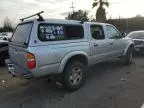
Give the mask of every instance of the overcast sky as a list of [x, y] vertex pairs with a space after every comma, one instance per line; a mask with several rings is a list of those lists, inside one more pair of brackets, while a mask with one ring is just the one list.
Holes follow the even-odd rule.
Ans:
[[[71, 12], [70, 6], [71, 7], [72, 0], [0, 0], [0, 26], [2, 26], [3, 20], [6, 16], [15, 24], [18, 23], [18, 19], [22, 18], [20, 17], [25, 17], [34, 13], [44, 10], [46, 12], [42, 15], [46, 18], [51, 18], [64, 19], [68, 13], [69, 12]], [[132, 17], [138, 15], [136, 14], [140, 14], [144, 16], [144, 0], [109, 0], [110, 4], [109, 8], [107, 8], [107, 17], [118, 18], [119, 16], [122, 17]], [[92, 9], [92, 4], [93, 0], [73, 0], [75, 8], [75, 10], [81, 9], [86, 10], [89, 12], [89, 17], [95, 16], [95, 13], [96, 9]]]

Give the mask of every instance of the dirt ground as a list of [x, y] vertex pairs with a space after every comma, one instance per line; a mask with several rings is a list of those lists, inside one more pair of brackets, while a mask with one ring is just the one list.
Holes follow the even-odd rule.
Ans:
[[102, 63], [89, 68], [88, 73], [87, 81], [84, 87], [74, 92], [69, 92], [62, 88], [56, 87], [52, 80], [51, 82], [46, 78], [35, 79], [29, 80], [17, 78], [13, 78], [12, 76], [8, 74], [7, 69], [6, 67], [0, 67], [0, 108], [140, 108], [144, 102], [144, 56], [140, 55], [141, 56], [136, 56], [133, 63], [129, 66], [124, 66], [117, 62], [112, 62]]

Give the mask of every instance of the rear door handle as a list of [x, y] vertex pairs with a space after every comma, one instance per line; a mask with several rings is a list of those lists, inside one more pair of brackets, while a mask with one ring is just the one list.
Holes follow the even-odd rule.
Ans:
[[95, 43], [92, 45], [97, 46], [99, 45]]

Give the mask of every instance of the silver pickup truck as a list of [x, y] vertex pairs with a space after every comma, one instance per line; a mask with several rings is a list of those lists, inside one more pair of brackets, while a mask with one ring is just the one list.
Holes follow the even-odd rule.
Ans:
[[117, 29], [113, 25], [104, 23], [91, 22], [87, 22], [67, 20], [63, 20], [51, 19], [44, 20], [40, 19], [42, 20], [37, 20], [25, 21], [19, 24], [18, 25], [15, 30], [12, 37], [11, 42], [9, 42], [9, 51], [10, 59], [6, 61], [9, 71], [13, 76], [18, 76], [28, 78], [34, 77], [38, 77], [50, 75], [54, 75], [58, 81], [62, 83], [67, 89], [74, 90], [80, 88], [84, 83], [87, 67], [95, 64], [116, 58], [119, 58], [123, 64], [129, 64], [132, 62], [134, 45], [132, 41], [123, 37]]

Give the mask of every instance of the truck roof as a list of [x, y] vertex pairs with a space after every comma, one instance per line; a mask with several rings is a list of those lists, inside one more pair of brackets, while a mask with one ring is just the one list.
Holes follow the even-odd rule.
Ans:
[[37, 21], [37, 19], [33, 19], [35, 20], [27, 20], [22, 22], [21, 25], [22, 23], [35, 22], [48, 23], [52, 23], [65, 24], [81, 24], [79, 23], [84, 24], [97, 24], [104, 25], [107, 23], [93, 22], [85, 22], [76, 20], [72, 20], [60, 19], [46, 19], [43, 21]]

